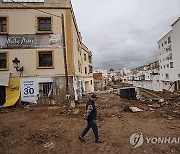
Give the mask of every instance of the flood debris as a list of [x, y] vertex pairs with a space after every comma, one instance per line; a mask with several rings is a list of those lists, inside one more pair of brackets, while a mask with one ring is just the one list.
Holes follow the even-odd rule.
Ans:
[[123, 106], [123, 110], [126, 112], [132, 112], [132, 111], [128, 105], [124, 105], [126, 106]]
[[161, 103], [165, 102], [165, 101], [162, 97], [160, 100], [159, 98], [159, 103]]
[[150, 111], [154, 111], [154, 109], [150, 107], [149, 108]]
[[143, 110], [137, 107], [131, 107], [129, 108], [133, 111], [131, 112], [142, 112]]
[[74, 113], [76, 116], [79, 112], [79, 109], [75, 109]]
[[172, 117], [168, 117], [169, 121], [170, 120], [174, 119]]
[[[58, 153], [60, 149], [65, 151], [63, 153], [71, 153], [69, 149], [74, 149], [74, 145], [78, 145], [75, 150], [80, 153], [83, 153], [82, 146], [90, 145], [92, 148], [86, 153], [104, 153], [94, 145], [93, 137], [87, 137], [87, 142], [82, 145], [77, 138], [78, 133], [82, 128], [83, 123], [86, 123], [83, 117], [85, 110], [88, 95], [86, 100], [85, 98], [82, 103], [76, 103], [76, 108], [71, 108], [70, 105], [71, 101], [68, 103], [60, 103], [54, 106], [39, 106], [41, 107], [31, 106], [35, 110], [32, 112], [24, 112], [25, 108], [15, 109], [12, 108], [8, 109], [0, 109], [0, 120], [5, 124], [9, 124], [0, 127], [0, 135], [3, 141], [1, 148], [4, 147], [1, 151], [8, 153], [12, 152], [8, 145], [10, 140], [12, 143], [14, 153], [21, 153], [23, 148], [24, 151], [33, 150], [28, 153], [42, 153], [46, 152], [53, 153]], [[105, 153], [116, 153], [115, 148], [122, 144], [123, 147], [119, 153], [126, 153], [129, 151], [130, 143], [127, 147], [127, 138], [120, 138], [117, 136], [129, 136], [137, 130], [143, 130], [143, 134], [152, 136], [158, 133], [163, 136], [168, 136], [169, 131], [171, 136], [176, 136], [180, 127], [178, 122], [180, 113], [180, 102], [168, 101], [167, 98], [163, 98], [164, 100], [157, 99], [157, 102], [152, 99], [144, 98], [144, 102], [135, 100], [130, 100], [119, 98], [117, 95], [111, 94], [108, 91], [104, 94], [98, 93], [98, 99], [97, 105], [98, 109], [97, 120], [99, 124], [101, 133], [103, 133], [103, 137], [105, 140], [106, 148], [103, 143], [99, 148], [104, 149]], [[146, 125], [147, 123], [151, 123], [151, 127], [153, 127], [153, 132], [149, 132]], [[154, 144], [149, 144], [147, 153], [154, 150]], [[178, 149], [174, 152], [179, 153], [179, 145], [173, 145]], [[162, 150], [161, 146], [157, 146], [157, 152]], [[165, 145], [167, 152], [171, 147]], [[118, 129], [122, 131], [110, 131]], [[19, 142], [21, 146], [20, 150], [18, 146]], [[138, 151], [140, 154], [146, 151]], [[12, 121], [12, 114], [15, 118]], [[109, 146], [108, 151], [107, 150], [106, 146]], [[16, 136], [16, 140], [14, 140], [14, 136]], [[29, 149], [28, 147], [34, 147]], [[7, 113], [3, 112], [7, 111]]]
[[176, 110], [178, 111], [174, 111], [172, 112], [178, 115], [180, 115], [180, 110]]
[[45, 142], [47, 143], [43, 144], [43, 147], [46, 148], [53, 149], [55, 145], [55, 143], [53, 142]]
[[171, 101], [175, 101], [176, 102], [180, 101], [180, 94], [176, 92], [175, 92], [171, 94], [170, 94], [169, 98], [167, 100]]
[[143, 110], [137, 107], [130, 107], [127, 105], [123, 106], [124, 109], [122, 109], [126, 112], [142, 112]]
[[100, 104], [98, 108], [101, 109], [109, 108], [110, 106], [110, 104], [102, 104], [101, 106]]
[[157, 108], [161, 107], [161, 105], [157, 103], [155, 103], [150, 106], [153, 108]]
[[70, 103], [70, 108], [75, 108], [75, 103], [76, 102], [72, 101]]

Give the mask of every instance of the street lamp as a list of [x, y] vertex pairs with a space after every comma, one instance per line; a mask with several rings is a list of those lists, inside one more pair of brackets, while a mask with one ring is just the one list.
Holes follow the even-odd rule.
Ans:
[[24, 70], [23, 66], [20, 67], [20, 60], [17, 59], [19, 58], [14, 58], [16, 59], [12, 60], [13, 65], [17, 72], [18, 72], [22, 73]]

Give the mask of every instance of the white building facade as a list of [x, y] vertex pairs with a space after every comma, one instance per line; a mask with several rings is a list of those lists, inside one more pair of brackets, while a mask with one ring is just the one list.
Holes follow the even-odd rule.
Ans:
[[172, 26], [172, 30], [170, 31], [163, 37], [158, 41], [158, 48], [159, 48], [158, 52], [159, 56], [159, 60], [149, 64], [131, 70], [131, 72], [124, 74], [123, 81], [127, 83], [133, 84], [133, 86], [140, 87], [156, 91], [161, 91], [165, 90], [172, 91], [179, 91], [180, 89], [180, 17], [170, 26]]
[[158, 42], [159, 52], [158, 50], [159, 57], [160, 71], [160, 75], [159, 77], [162, 82], [163, 86], [163, 90], [164, 89], [172, 91], [175, 91], [180, 89], [180, 18], [179, 18], [170, 26], [172, 26], [172, 30], [168, 32], [165, 36], [161, 38]]

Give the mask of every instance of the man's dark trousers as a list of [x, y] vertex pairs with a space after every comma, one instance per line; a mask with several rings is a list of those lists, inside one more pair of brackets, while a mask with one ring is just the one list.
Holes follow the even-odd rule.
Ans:
[[95, 141], [98, 141], [99, 139], [98, 132], [98, 128], [95, 120], [91, 121], [87, 121], [87, 125], [83, 132], [82, 131], [81, 137], [84, 137], [89, 130], [91, 127], [92, 129], [95, 137]]

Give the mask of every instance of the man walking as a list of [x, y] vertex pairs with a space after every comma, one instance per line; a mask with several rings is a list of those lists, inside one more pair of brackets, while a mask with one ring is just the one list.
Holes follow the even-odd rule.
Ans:
[[98, 127], [96, 123], [96, 120], [97, 112], [95, 104], [98, 98], [97, 97], [95, 94], [92, 94], [90, 100], [87, 102], [86, 107], [86, 111], [85, 118], [87, 121], [87, 125], [85, 129], [84, 129], [82, 133], [79, 137], [79, 138], [81, 141], [85, 141], [84, 138], [84, 137], [89, 130], [91, 128], [92, 128], [95, 138], [95, 142], [97, 143], [101, 143], [100, 139], [99, 141], [98, 131]]

